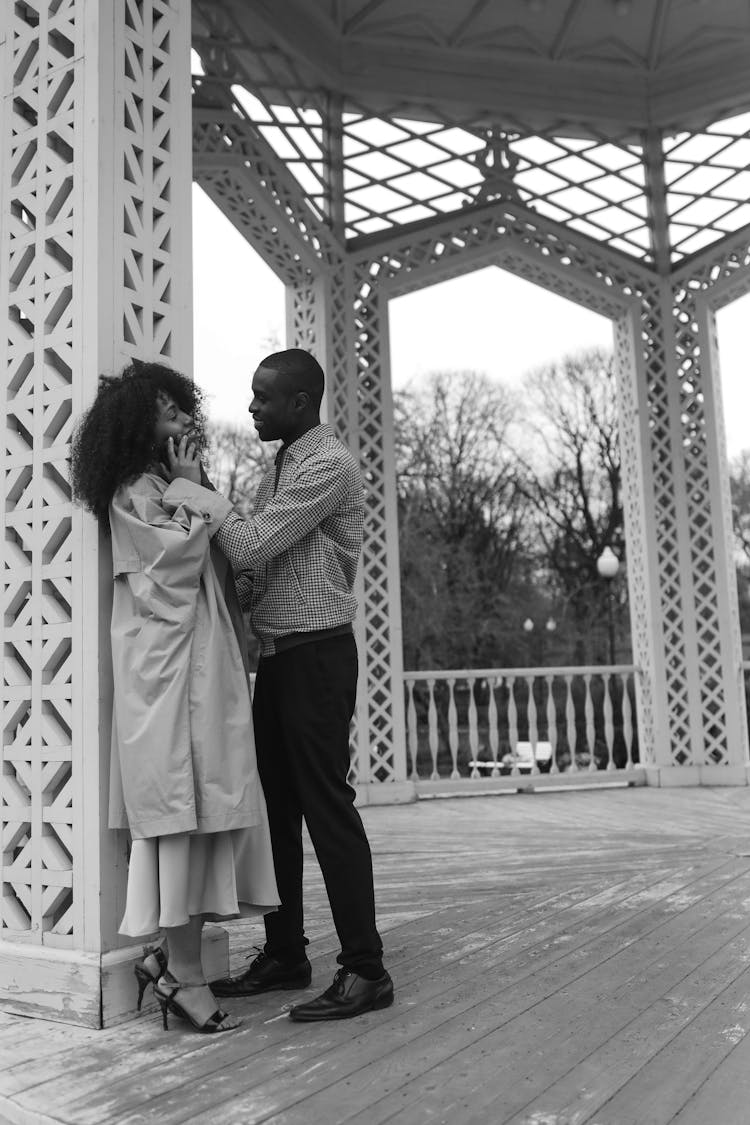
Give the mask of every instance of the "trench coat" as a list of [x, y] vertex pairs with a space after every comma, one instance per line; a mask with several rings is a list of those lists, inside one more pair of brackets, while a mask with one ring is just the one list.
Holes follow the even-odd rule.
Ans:
[[118, 490], [110, 505], [114, 587], [111, 632], [114, 690], [109, 822], [111, 828], [129, 828], [134, 840], [182, 832], [210, 833], [255, 826], [265, 822], [264, 799], [257, 772], [243, 626], [230, 566], [211, 539], [228, 512], [205, 513], [188, 501], [176, 506], [163, 501], [167, 485], [158, 475], [148, 473]]

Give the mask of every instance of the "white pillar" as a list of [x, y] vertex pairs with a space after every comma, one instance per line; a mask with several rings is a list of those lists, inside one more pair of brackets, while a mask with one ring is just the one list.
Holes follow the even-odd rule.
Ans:
[[656, 279], [617, 326], [616, 339], [619, 358], [624, 479], [634, 656], [638, 669], [640, 754], [652, 784], [676, 786], [704, 784], [729, 785], [748, 784], [747, 725], [732, 544], [731, 511], [723, 437], [714, 318], [709, 293], [671, 279]]
[[[360, 311], [349, 266], [342, 260], [338, 268], [311, 281], [287, 287], [287, 341], [290, 346], [306, 347], [317, 356], [326, 373], [327, 387], [323, 414], [359, 460], [366, 491], [364, 546], [355, 589], [360, 609], [355, 625], [360, 664], [357, 710], [353, 732], [353, 775], [360, 803], [395, 803], [414, 799], [414, 783], [407, 781], [397, 517], [390, 380], [386, 322], [376, 318], [378, 340], [355, 346], [355, 332]], [[379, 351], [380, 361], [370, 369], [370, 351]]]
[[130, 990], [131, 953], [116, 951], [125, 877], [125, 838], [105, 828], [111, 698], [108, 639], [111, 569], [108, 548], [91, 517], [71, 505], [66, 461], [73, 422], [96, 393], [98, 374], [117, 372], [129, 358], [159, 359], [189, 373], [192, 347], [190, 219], [191, 169], [190, 6], [178, 0], [43, 0], [32, 5], [2, 5], [0, 150], [0, 296], [11, 330], [2, 334], [5, 493], [2, 506], [5, 578], [3, 717], [3, 880], [0, 997], [11, 1009], [94, 1026], [117, 1019], [134, 1005]]

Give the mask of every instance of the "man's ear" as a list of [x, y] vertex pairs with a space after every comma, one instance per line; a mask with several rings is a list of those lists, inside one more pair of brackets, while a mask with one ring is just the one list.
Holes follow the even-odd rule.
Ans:
[[295, 408], [301, 411], [306, 410], [310, 402], [310, 397], [308, 393], [304, 391], [299, 391], [295, 397]]

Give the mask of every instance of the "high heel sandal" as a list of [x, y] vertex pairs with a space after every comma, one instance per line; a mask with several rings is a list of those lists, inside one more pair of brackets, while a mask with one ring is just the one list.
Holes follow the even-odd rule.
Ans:
[[224, 1012], [217, 1008], [203, 1023], [199, 1023], [192, 1014], [183, 1007], [176, 998], [177, 993], [191, 988], [206, 987], [203, 983], [187, 985], [180, 984], [167, 970], [154, 985], [154, 994], [161, 1009], [164, 1030], [168, 1030], [167, 1012], [170, 1011], [175, 1015], [189, 1022], [197, 1032], [209, 1034], [225, 1032], [235, 1030], [239, 1023], [230, 1027], [221, 1026], [224, 1021], [229, 1018], [229, 1013]]
[[137, 1011], [141, 1010], [143, 996], [146, 989], [151, 982], [155, 985], [160, 978], [167, 970], [167, 956], [161, 946], [143, 946], [143, 957], [134, 963], [134, 973], [137, 979], [138, 988]]

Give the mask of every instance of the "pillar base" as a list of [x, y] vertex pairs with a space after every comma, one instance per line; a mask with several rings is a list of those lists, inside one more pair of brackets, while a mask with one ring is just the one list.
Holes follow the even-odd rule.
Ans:
[[[134, 962], [141, 956], [142, 943], [104, 954], [79, 952], [0, 941], [0, 1009], [8, 1013], [95, 1028], [110, 1027], [136, 1016], [137, 987], [133, 971]], [[206, 926], [203, 935], [202, 959], [207, 978], [211, 980], [229, 974], [228, 934], [221, 926]], [[156, 1005], [148, 991], [144, 996], [143, 1011], [151, 1010]]]
[[417, 798], [417, 790], [414, 781], [391, 782], [359, 784], [355, 786], [356, 793], [355, 806], [360, 807], [375, 805], [383, 805], [406, 804], [416, 802]]
[[738, 766], [705, 765], [701, 766], [657, 766], [645, 765], [646, 785], [658, 787], [676, 787], [699, 786], [710, 787], [733, 786], [733, 787], [750, 785], [750, 765]]

